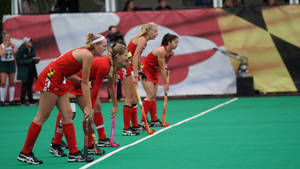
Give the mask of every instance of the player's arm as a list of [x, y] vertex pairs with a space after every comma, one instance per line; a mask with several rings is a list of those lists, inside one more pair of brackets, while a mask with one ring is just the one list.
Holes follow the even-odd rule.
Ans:
[[14, 55], [16, 55], [18, 49], [17, 48], [15, 44], [11, 43], [9, 44], [12, 46]]
[[81, 58], [82, 64], [82, 71], [81, 86], [84, 100], [85, 100], [87, 105], [86, 106], [84, 109], [84, 118], [89, 118], [93, 116], [93, 112], [91, 100], [90, 91], [89, 79], [91, 64], [92, 66], [93, 56], [88, 50], [80, 50], [80, 49], [78, 50], [73, 52], [73, 55], [79, 57], [80, 60]]
[[[174, 55], [175, 54], [173, 50], [172, 50], [169, 55], [166, 61], [167, 64], [169, 61]], [[166, 66], [167, 66], [167, 65], [166, 64]]]
[[3, 46], [0, 46], [0, 57], [3, 57], [7, 46], [4, 44], [4, 48], [1, 47]]
[[133, 55], [132, 59], [132, 63], [134, 75], [136, 77], [138, 77], [138, 68], [139, 70], [141, 66], [140, 63], [141, 65], [140, 61], [140, 57], [145, 46], [146, 46], [146, 42], [145, 38], [139, 38], [137, 41], [137, 45], [135, 53]]
[[165, 57], [164, 57], [166, 53], [166, 51], [162, 48], [158, 48], [160, 49], [157, 49], [156, 53], [155, 53], [158, 59], [159, 68], [164, 81], [164, 90], [166, 93], [169, 89], [169, 87], [168, 74], [166, 68]]
[[81, 78], [75, 74], [76, 75], [72, 75], [68, 77], [67, 78], [67, 79], [77, 83], [81, 83]]
[[165, 57], [164, 57], [166, 53], [164, 49], [163, 51], [163, 48], [159, 48], [158, 50], [157, 48], [156, 55], [158, 59], [159, 69], [163, 78], [165, 84], [169, 83], [167, 82], [167, 78], [168, 74], [167, 75], [166, 68], [167, 66], [165, 62]]
[[115, 75], [112, 76], [114, 77], [107, 76], [108, 80], [108, 90], [112, 100], [113, 105], [112, 112], [112, 116], [115, 116], [117, 114], [118, 110], [118, 103], [115, 92]]

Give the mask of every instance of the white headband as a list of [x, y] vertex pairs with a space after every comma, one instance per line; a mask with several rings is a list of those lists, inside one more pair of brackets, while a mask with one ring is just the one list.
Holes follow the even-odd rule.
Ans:
[[103, 40], [105, 40], [105, 38], [106, 37], [102, 36], [101, 37], [96, 39], [92, 41], [93, 44], [97, 43]]

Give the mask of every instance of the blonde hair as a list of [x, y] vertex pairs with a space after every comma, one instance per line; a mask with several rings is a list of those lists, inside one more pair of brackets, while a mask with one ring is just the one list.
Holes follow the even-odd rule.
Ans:
[[114, 73], [113, 66], [115, 65], [114, 60], [117, 55], [121, 55], [125, 53], [127, 50], [128, 52], [128, 50], [125, 44], [124, 43], [120, 43], [119, 42], [111, 44], [109, 49], [108, 51], [108, 55], [110, 59], [111, 65], [110, 63], [110, 67], [109, 76], [112, 77], [113, 77]]
[[148, 31], [152, 30], [154, 27], [158, 27], [157, 26], [155, 23], [151, 22], [146, 24], [145, 24], [141, 26], [141, 30], [139, 34], [138, 34], [131, 39], [133, 39], [146, 35]]
[[87, 38], [86, 45], [90, 50], [94, 49], [93, 45], [93, 41], [99, 38], [103, 37], [103, 35], [99, 34], [88, 33]]

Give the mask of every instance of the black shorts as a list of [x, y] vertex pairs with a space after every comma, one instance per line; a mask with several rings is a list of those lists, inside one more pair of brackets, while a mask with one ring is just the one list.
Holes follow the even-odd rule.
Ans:
[[0, 73], [5, 73], [9, 74], [14, 73], [16, 72], [16, 68], [15, 61], [0, 61]]

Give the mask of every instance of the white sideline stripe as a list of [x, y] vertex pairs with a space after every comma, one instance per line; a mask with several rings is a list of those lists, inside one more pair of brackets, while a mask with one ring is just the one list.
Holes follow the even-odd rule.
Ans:
[[78, 169], [85, 169], [97, 163], [102, 161], [116, 153], [121, 151], [127, 148], [135, 145], [156, 135], [162, 132], [171, 128], [179, 125], [189, 121], [205, 114], [212, 111], [217, 109], [221, 107], [231, 103], [237, 100], [239, 98], [234, 98], [228, 101], [218, 105], [205, 111], [193, 116], [182, 121], [178, 122], [177, 123], [164, 128], [160, 130], [155, 132], [154, 134], [150, 135], [147, 136], [143, 138], [125, 146], [121, 147], [116, 150], [111, 152], [96, 160], [83, 166], [80, 168]]

